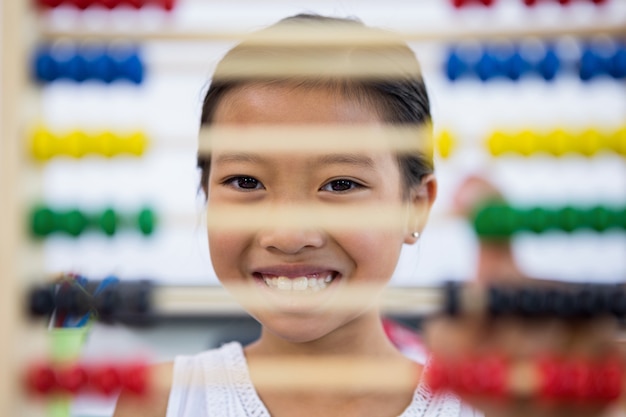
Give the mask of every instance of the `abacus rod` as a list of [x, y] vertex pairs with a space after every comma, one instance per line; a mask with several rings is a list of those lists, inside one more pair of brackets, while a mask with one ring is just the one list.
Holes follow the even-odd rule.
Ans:
[[[516, 38], [549, 38], [567, 36], [585, 37], [605, 35], [612, 36], [620, 36], [626, 34], [626, 21], [602, 25], [580, 25], [567, 27], [552, 26], [488, 29], [431, 30], [420, 32], [410, 32], [398, 33], [399, 37], [409, 42], [448, 42], [470, 40], [498, 40]], [[109, 41], [122, 39], [142, 42], [149, 41], [239, 41], [248, 39], [249, 33], [232, 31], [180, 30], [157, 31], [141, 30], [128, 31], [116, 30], [101, 31], [97, 30], [68, 30], [47, 26], [39, 32], [44, 37], [50, 39], [66, 39], [86, 41]], [[309, 45], [313, 46], [358, 45], [380, 46], [397, 42], [395, 38], [367, 35], [357, 32], [328, 29], [322, 35], [317, 30], [313, 36], [302, 29], [295, 32], [274, 30], [272, 34], [256, 38], [253, 42], [264, 45], [298, 46]]]
[[224, 152], [249, 152], [273, 155], [278, 152], [297, 153], [361, 152], [381, 152], [388, 151], [432, 153], [432, 136], [429, 126], [395, 126], [363, 125], [359, 126], [339, 125], [332, 126], [318, 125], [296, 125], [290, 126], [215, 127], [201, 128], [198, 138], [198, 148], [200, 153], [209, 153], [214, 150]]
[[[198, 315], [218, 315], [239, 314], [244, 312], [243, 304], [250, 308], [272, 308], [264, 299], [259, 297], [259, 289], [244, 286], [237, 288], [231, 293], [222, 287], [192, 286], [156, 286], [152, 294], [157, 315], [173, 316]], [[427, 315], [440, 310], [444, 299], [444, 294], [440, 288], [419, 287], [421, 288], [388, 288], [383, 291], [380, 301], [380, 309], [386, 313], [397, 314], [412, 314]], [[363, 306], [363, 299], [374, 296], [380, 289], [360, 285], [335, 298], [330, 309], [350, 311]]]

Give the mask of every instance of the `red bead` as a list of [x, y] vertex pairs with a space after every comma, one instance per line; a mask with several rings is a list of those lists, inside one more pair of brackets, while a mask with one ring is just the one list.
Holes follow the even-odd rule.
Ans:
[[452, 4], [454, 7], [459, 8], [464, 7], [466, 3], [466, 0], [452, 0]]
[[94, 1], [95, 0], [70, 0], [69, 3], [73, 5], [79, 9], [84, 10], [93, 5]]
[[134, 8], [138, 9], [142, 8], [145, 4], [145, 1], [143, 0], [123, 0], [122, 2]]
[[60, 388], [72, 394], [76, 394], [87, 386], [88, 378], [87, 373], [83, 367], [79, 365], [76, 365], [64, 368], [57, 371], [58, 384]]
[[562, 365], [558, 360], [551, 358], [544, 358], [538, 361], [538, 366], [541, 376], [540, 383], [540, 395], [546, 399], [552, 400], [561, 398], [563, 394]]
[[121, 388], [120, 374], [116, 368], [111, 366], [102, 366], [92, 370], [89, 375], [89, 380], [93, 388], [98, 392], [105, 395], [110, 395]]
[[169, 11], [173, 10], [175, 6], [176, 0], [161, 0], [162, 8], [168, 11]]
[[624, 376], [623, 365], [619, 359], [610, 358], [593, 367], [591, 371], [591, 377], [589, 397], [594, 400], [603, 401], [612, 401], [618, 399], [622, 393]]
[[430, 361], [428, 365], [425, 370], [426, 374], [425, 375], [426, 381], [432, 392], [438, 392], [450, 388], [449, 372], [448, 368], [443, 360], [433, 357]]
[[137, 395], [142, 395], [147, 391], [148, 385], [148, 369], [146, 365], [142, 364], [134, 364], [136, 365], [131, 365], [121, 370], [120, 374], [122, 387]]
[[55, 372], [50, 366], [44, 365], [37, 365], [30, 368], [27, 373], [26, 384], [28, 388], [34, 392], [41, 394], [48, 394], [57, 388], [57, 381]]
[[505, 362], [501, 357], [491, 356], [468, 358], [459, 364], [456, 368], [458, 375], [455, 382], [455, 389], [462, 393], [474, 395], [500, 396], [504, 394], [506, 386], [506, 371], [507, 367]]
[[116, 8], [120, 6], [121, 2], [121, 0], [99, 0], [99, 3], [104, 7], [111, 10]]

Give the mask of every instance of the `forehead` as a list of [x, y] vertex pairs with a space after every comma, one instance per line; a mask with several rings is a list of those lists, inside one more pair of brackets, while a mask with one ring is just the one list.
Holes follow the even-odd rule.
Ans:
[[256, 84], [243, 86], [228, 92], [217, 107], [213, 119], [213, 124], [371, 124], [380, 125], [382, 121], [375, 111], [364, 104], [355, 99], [350, 99], [330, 87], [307, 87], [273, 84]]

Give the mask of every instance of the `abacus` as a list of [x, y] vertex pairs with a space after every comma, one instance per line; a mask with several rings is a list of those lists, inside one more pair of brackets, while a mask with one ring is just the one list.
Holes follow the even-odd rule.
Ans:
[[[41, 319], [56, 315], [96, 318], [104, 322], [143, 326], [167, 315], [217, 316], [243, 313], [231, 296], [220, 289], [159, 285], [149, 281], [127, 281], [103, 288], [97, 279], [80, 284], [29, 282], [20, 278], [43, 276], [33, 259], [25, 272], [20, 251], [31, 243], [61, 236], [71, 239], [97, 234], [113, 238], [128, 230], [147, 238], [153, 237], [161, 223], [157, 208], [141, 206], [136, 208], [61, 206], [31, 201], [16, 180], [22, 172], [38, 169], [49, 163], [84, 162], [94, 157], [139, 160], [156, 144], [147, 133], [133, 129], [126, 131], [86, 126], [66, 130], [36, 123], [35, 110], [15, 104], [35, 87], [42, 89], [61, 84], [77, 88], [96, 85], [141, 88], [151, 77], [151, 57], [142, 47], [153, 40], [204, 41], [236, 40], [246, 35], [234, 32], [207, 31], [66, 29], [43, 23], [38, 32], [44, 41], [32, 45], [17, 35], [31, 18], [46, 20], [44, 14], [67, 8], [78, 14], [100, 10], [134, 9], [137, 14], [151, 7], [173, 12], [178, 5], [174, 0], [40, 0], [31, 4], [3, 3], [2, 153], [1, 190], [6, 199], [1, 222], [3, 232], [0, 271], [6, 277], [0, 301], [3, 336], [16, 342], [5, 347], [0, 360], [0, 368], [7, 369], [0, 390], [1, 415], [42, 415], [41, 410], [24, 412], [30, 395], [41, 399], [70, 397], [84, 392], [111, 397], [122, 388], [141, 396], [153, 382], [145, 362], [82, 362], [72, 358], [49, 358]], [[609, 81], [618, 87], [626, 75], [623, 20], [603, 27], [589, 25], [571, 28], [545, 27], [506, 30], [408, 31], [402, 35], [411, 43], [436, 42], [450, 46], [433, 68], [456, 89], [473, 82], [491, 83], [536, 81], [555, 84], [564, 79], [573, 79], [591, 89]], [[428, 371], [429, 384], [433, 390], [449, 389], [474, 395], [543, 396], [553, 400], [613, 401], [623, 392], [624, 364], [619, 359], [567, 361], [555, 357], [519, 365], [492, 356], [453, 363], [434, 361]], [[441, 310], [449, 315], [482, 314], [540, 319], [554, 316], [589, 320], [599, 317], [625, 318], [626, 296], [622, 286], [593, 284], [542, 289], [494, 287], [483, 293], [450, 283], [442, 293], [435, 288], [391, 289], [384, 298], [385, 312], [422, 316]], [[502, 239], [525, 233], [546, 235], [552, 232], [624, 232], [626, 221], [625, 205], [529, 205], [492, 202], [476, 209], [472, 222], [475, 232], [483, 238]], [[623, 124], [611, 126], [593, 122], [582, 129], [554, 126], [482, 132], [481, 152], [493, 158], [550, 156], [595, 158], [608, 155], [623, 162], [626, 146]], [[373, 213], [339, 217], [336, 212], [322, 213], [305, 207], [292, 218], [280, 211], [269, 213], [258, 222], [296, 227], [301, 219], [315, 215], [321, 225], [331, 227], [388, 227], [396, 213], [391, 208], [383, 215]], [[439, 154], [449, 162], [472, 146], [464, 132], [449, 130], [435, 140]], [[306, 34], [285, 35], [265, 41], [296, 45], [307, 41], [330, 45], [343, 42], [384, 42], [384, 39], [364, 39], [330, 33], [322, 39], [307, 39]], [[392, 364], [370, 364], [354, 361], [368, 372], [394, 371], [397, 384], [385, 382], [383, 389], [392, 389], [416, 377], [414, 369], [399, 369]], [[277, 68], [247, 68], [232, 68], [238, 75], [301, 74], [308, 66]], [[289, 363], [270, 363], [272, 371], [263, 382], [284, 389], [299, 387], [281, 377]], [[209, 227], [237, 228], [236, 217], [245, 214], [228, 211], [209, 215]], [[33, 349], [48, 361], [30, 363], [32, 357], [14, 359], [25, 340], [34, 340]], [[471, 4], [500, 8], [496, 0], [454, 1], [449, 3], [460, 10]], [[611, 6], [611, 0], [575, 1], [554, 1], [564, 7], [582, 2], [599, 9]], [[506, 382], [510, 374], [531, 373], [529, 386]], [[375, 64], [347, 74], [356, 77], [377, 75]], [[379, 389], [382, 382], [362, 377], [363, 389]], [[324, 147], [336, 140], [331, 131], [312, 146]], [[209, 151], [216, 143], [201, 141], [200, 151]], [[465, 368], [465, 379], [458, 379], [452, 369]], [[338, 389], [355, 380], [336, 378]], [[518, 1], [532, 7], [550, 1]], [[577, 376], [571, 385], [560, 383], [573, 373]], [[395, 132], [400, 150], [405, 132]], [[311, 370], [328, 364], [311, 360]], [[499, 42], [500, 35], [513, 38], [513, 42]], [[579, 55], [572, 57], [571, 36]], [[316, 72], [325, 66], [319, 64], [307, 70]], [[351, 308], [350, 300], [343, 300], [342, 308]], [[465, 38], [476, 39], [480, 44], [466, 43]], [[39, 14], [27, 11], [33, 5]]]

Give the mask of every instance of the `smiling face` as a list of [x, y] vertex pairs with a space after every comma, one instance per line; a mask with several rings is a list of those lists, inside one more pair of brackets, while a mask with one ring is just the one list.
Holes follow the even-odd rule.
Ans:
[[[376, 290], [353, 309], [336, 310], [337, 301], [361, 284], [381, 290], [390, 278], [395, 268], [403, 242], [411, 242], [411, 229], [408, 216], [393, 227], [364, 230], [323, 230], [303, 224], [302, 228], [282, 227], [242, 230], [209, 230], [209, 244], [212, 262], [217, 275], [225, 287], [232, 289], [244, 286], [255, 303], [244, 307], [274, 335], [291, 342], [306, 342], [320, 339], [336, 331], [379, 319], [375, 304]], [[410, 202], [402, 197], [402, 181], [396, 157], [392, 152], [334, 152], [330, 149], [323, 153], [274, 153], [212, 151], [208, 188], [208, 209], [235, 205], [259, 210], [297, 206], [334, 208], [369, 207], [393, 204], [409, 206]], [[290, 126], [367, 125], [379, 127], [383, 125], [375, 111], [326, 89], [256, 85], [230, 91], [218, 106], [213, 121], [212, 126]]]

